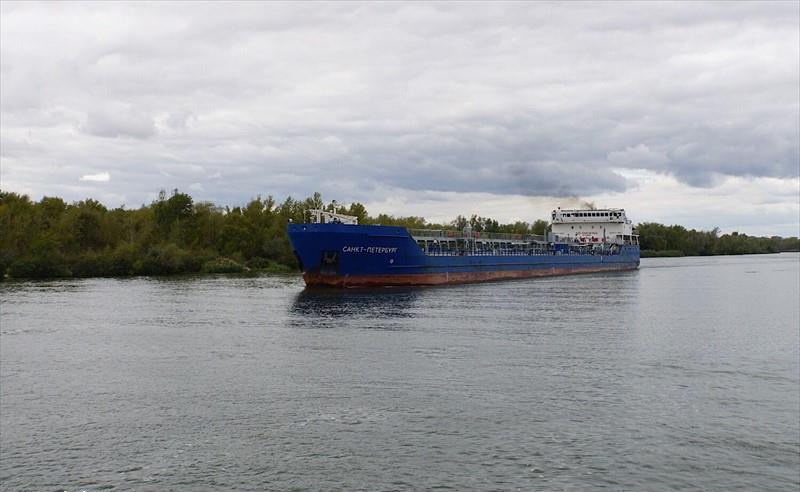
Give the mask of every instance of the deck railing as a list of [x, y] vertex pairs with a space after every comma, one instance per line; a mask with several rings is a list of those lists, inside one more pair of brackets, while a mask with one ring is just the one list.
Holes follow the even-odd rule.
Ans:
[[450, 230], [409, 229], [409, 233], [415, 238], [454, 240], [467, 238], [470, 239], [500, 241], [534, 241], [545, 242], [545, 236], [541, 235], [530, 235], [503, 233], [494, 233], [473, 231], [469, 232]]
[[513, 249], [487, 250], [476, 250], [472, 251], [466, 250], [450, 250], [430, 249], [424, 252], [428, 256], [585, 256], [591, 254], [606, 256], [620, 255], [620, 251], [611, 249], [601, 250], [591, 253], [588, 250], [584, 252], [574, 251], [558, 251], [543, 249], [517, 250]]

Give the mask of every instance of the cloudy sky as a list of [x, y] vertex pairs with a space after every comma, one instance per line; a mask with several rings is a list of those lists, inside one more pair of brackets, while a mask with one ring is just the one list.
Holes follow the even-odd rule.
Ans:
[[592, 201], [599, 206], [625, 207], [634, 221], [652, 221], [759, 234], [797, 235], [800, 228], [800, 2], [770, 3], [468, 3], [290, 4], [268, 3], [0, 4], [0, 187], [36, 197], [53, 194], [71, 200], [93, 197], [111, 206], [136, 207], [153, 199], [160, 189], [180, 188], [198, 199], [234, 205], [259, 195], [304, 197], [319, 190], [327, 200], [364, 202], [370, 211], [448, 220], [460, 213], [489, 215], [504, 221], [544, 218], [553, 207]]

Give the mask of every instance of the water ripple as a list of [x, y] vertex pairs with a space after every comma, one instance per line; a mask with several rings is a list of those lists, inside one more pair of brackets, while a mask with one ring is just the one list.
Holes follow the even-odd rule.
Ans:
[[422, 289], [304, 290], [299, 277], [200, 277], [8, 282], [0, 284], [0, 490], [585, 490], [604, 489], [798, 490], [800, 474], [800, 256], [644, 260], [641, 271]]

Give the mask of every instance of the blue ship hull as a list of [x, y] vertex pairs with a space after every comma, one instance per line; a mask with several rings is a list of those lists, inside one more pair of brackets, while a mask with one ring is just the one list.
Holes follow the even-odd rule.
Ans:
[[390, 226], [310, 223], [306, 224], [289, 224], [288, 233], [291, 244], [301, 267], [307, 285], [346, 287], [400, 285], [431, 285], [489, 281], [493, 280], [636, 269], [639, 265], [639, 245], [622, 245], [616, 254], [587, 254], [563, 253], [498, 255], [492, 254], [428, 255], [417, 243], [405, 228]]

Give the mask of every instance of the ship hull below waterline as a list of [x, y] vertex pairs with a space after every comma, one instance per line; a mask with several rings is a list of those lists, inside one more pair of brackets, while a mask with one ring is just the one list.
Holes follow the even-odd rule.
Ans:
[[368, 287], [391, 286], [426, 286], [488, 282], [506, 280], [581, 274], [620, 271], [636, 270], [638, 266], [637, 262], [628, 264], [598, 265], [580, 267], [558, 268], [542, 268], [527, 270], [515, 270], [468, 272], [456, 272], [409, 274], [342, 275], [307, 272], [303, 275], [305, 283], [310, 287]]

